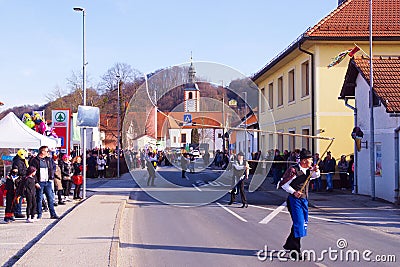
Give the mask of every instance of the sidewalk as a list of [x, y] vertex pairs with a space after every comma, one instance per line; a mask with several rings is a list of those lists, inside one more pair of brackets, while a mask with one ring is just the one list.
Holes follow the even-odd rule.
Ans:
[[[65, 205], [55, 207], [57, 213], [62, 219], [53, 221], [48, 213], [43, 213], [43, 219], [34, 223], [26, 223], [24, 219], [17, 219], [12, 223], [0, 225], [0, 260], [1, 266], [91, 266], [116, 266], [111, 262], [116, 262], [118, 249], [117, 248], [119, 225], [119, 217], [125, 203], [129, 196], [132, 184], [130, 174], [125, 174], [119, 179], [87, 179], [87, 199], [80, 202], [70, 202]], [[1, 220], [4, 216], [4, 207], [1, 207]], [[126, 188], [119, 188], [121, 185]]]

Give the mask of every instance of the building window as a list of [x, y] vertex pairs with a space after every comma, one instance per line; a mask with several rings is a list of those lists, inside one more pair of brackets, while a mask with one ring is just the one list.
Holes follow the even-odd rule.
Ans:
[[262, 88], [261, 91], [261, 112], [265, 112], [266, 110], [266, 103], [265, 88]]
[[182, 133], [181, 136], [181, 143], [185, 143], [186, 145], [186, 133]]
[[288, 102], [292, 102], [295, 101], [295, 75], [294, 70], [290, 70], [288, 74]]
[[279, 78], [278, 79], [278, 106], [282, 106], [283, 104], [283, 78], [281, 77]]
[[173, 137], [173, 142], [176, 143], [176, 136]]
[[[310, 150], [310, 138], [308, 137], [302, 137], [302, 148], [304, 148], [308, 150]], [[310, 134], [310, 130], [308, 128], [306, 129], [302, 129], [302, 135], [308, 135]]]
[[269, 134], [269, 149], [274, 149], [275, 148], [274, 139], [274, 135], [273, 134]]
[[[295, 142], [295, 136], [289, 135], [288, 138], [289, 136], [289, 149], [290, 151], [294, 151], [296, 149], [295, 146], [296, 145]], [[291, 134], [295, 134], [295, 130], [289, 130], [289, 133]]]
[[268, 99], [269, 109], [273, 109], [273, 83], [270, 83], [268, 86]]
[[301, 69], [302, 89], [302, 97], [308, 96], [310, 93], [310, 87], [309, 70], [309, 62], [307, 61], [303, 63], [302, 62]]
[[[284, 135], [280, 134], [278, 134], [278, 144], [277, 148], [282, 152], [283, 152], [283, 139]], [[283, 130], [279, 130], [278, 132], [283, 132]]]
[[187, 98], [192, 99], [193, 99], [193, 93], [191, 92], [189, 92], [189, 97]]

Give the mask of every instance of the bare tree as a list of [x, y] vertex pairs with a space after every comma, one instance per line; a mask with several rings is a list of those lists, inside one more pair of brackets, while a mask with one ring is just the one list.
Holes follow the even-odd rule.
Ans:
[[62, 96], [66, 95], [66, 90], [63, 89], [58, 86], [56, 86], [51, 92], [45, 95], [47, 102], [52, 102], [58, 99], [64, 97]]
[[[82, 77], [82, 72], [72, 71], [70, 77], [67, 78], [67, 83], [70, 90], [70, 92], [74, 92], [79, 89], [82, 89], [83, 80]], [[86, 75], [86, 88], [93, 87], [91, 84], [91, 78], [89, 74], [87, 72]]]
[[99, 85], [99, 89], [104, 91], [105, 92], [114, 90], [116, 88], [117, 84], [118, 76], [120, 81], [121, 81], [125, 84], [133, 83], [133, 82], [141, 77], [144, 77], [142, 73], [136, 69], [132, 68], [129, 64], [123, 63], [115, 63], [114, 66], [107, 70], [107, 72], [101, 77], [101, 81]]

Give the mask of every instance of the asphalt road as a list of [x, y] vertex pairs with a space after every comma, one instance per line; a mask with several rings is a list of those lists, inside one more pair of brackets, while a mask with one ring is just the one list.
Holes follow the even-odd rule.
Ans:
[[[189, 180], [182, 179], [179, 170], [169, 167], [158, 168], [156, 187], [135, 186], [123, 213], [120, 235], [120, 245], [119, 262], [120, 266], [278, 266], [290, 264], [298, 266], [399, 266], [395, 262], [387, 263], [377, 262], [380, 258], [387, 261], [400, 260], [399, 248], [400, 238], [399, 234], [390, 234], [369, 226], [363, 222], [374, 210], [346, 210], [346, 214], [328, 212], [322, 209], [310, 208], [308, 236], [302, 239], [302, 249], [309, 253], [304, 262], [296, 263], [291, 261], [281, 248], [290, 230], [291, 224], [290, 216], [284, 206], [284, 194], [276, 194], [263, 190], [248, 194], [250, 207], [242, 209], [240, 203], [228, 206], [227, 188], [229, 188], [229, 173], [219, 178], [221, 172], [208, 169], [200, 173], [188, 174]], [[133, 173], [137, 183], [142, 185], [146, 183], [147, 175], [146, 170], [139, 170]], [[360, 220], [349, 223], [348, 216]], [[208, 204], [206, 199], [213, 199]]]

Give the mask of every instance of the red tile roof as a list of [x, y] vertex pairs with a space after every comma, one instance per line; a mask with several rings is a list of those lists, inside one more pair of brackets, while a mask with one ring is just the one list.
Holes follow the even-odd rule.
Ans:
[[[369, 0], [347, 0], [314, 26], [301, 35], [289, 46], [269, 62], [259, 71], [252, 77], [253, 81], [257, 80], [265, 73], [289, 54], [298, 49], [299, 45], [308, 40], [332, 40], [349, 41], [368, 40], [369, 36]], [[395, 41], [400, 39], [400, 0], [373, 0], [373, 34], [374, 40]]]
[[[377, 57], [373, 59], [374, 90], [376, 94], [381, 100], [382, 104], [385, 106], [388, 113], [400, 113], [400, 57]], [[370, 65], [369, 58], [363, 57], [352, 59], [349, 64], [349, 68], [347, 72], [345, 82], [342, 89], [341, 96], [342, 98], [347, 95], [354, 95], [354, 91], [352, 91], [355, 85], [355, 75], [352, 73], [360, 73], [369, 85], [370, 79]], [[352, 85], [353, 88], [349, 89]]]
[[[332, 12], [313, 27], [305, 34], [311, 37], [365, 37], [369, 36], [369, 12], [370, 0], [348, 0], [339, 6]], [[373, 37], [389, 37], [394, 36], [398, 37], [400, 34], [400, 0], [373, 0], [373, 7], [372, 11], [373, 15]]]

